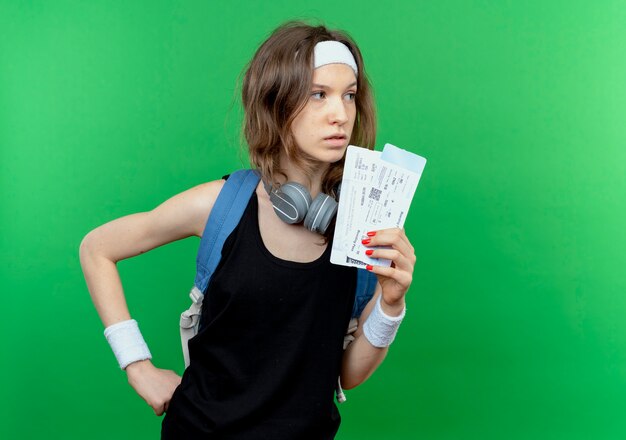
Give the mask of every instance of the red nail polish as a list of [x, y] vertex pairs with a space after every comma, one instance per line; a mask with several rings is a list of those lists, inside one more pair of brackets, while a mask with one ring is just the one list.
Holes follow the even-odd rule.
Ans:
[[374, 231], [369, 231], [371, 232], [367, 232], [367, 236], [371, 237], [376, 235], [376, 232]]
[[372, 265], [366, 265], [366, 270], [370, 271], [374, 268], [373, 267]]
[[369, 250], [366, 250], [365, 254], [369, 256], [373, 254], [373, 250], [371, 249], [367, 249]]
[[371, 240], [368, 238], [369, 239], [364, 239], [362, 240], [362, 244], [367, 245], [365, 244], [369, 244]]

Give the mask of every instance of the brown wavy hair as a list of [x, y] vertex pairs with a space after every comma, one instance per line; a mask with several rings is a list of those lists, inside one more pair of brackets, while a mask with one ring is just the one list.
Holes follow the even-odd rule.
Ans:
[[[248, 145], [251, 163], [259, 169], [265, 181], [275, 183], [277, 174], [287, 175], [280, 169], [280, 153], [282, 148], [291, 161], [309, 176], [314, 172], [314, 164], [307, 155], [298, 149], [291, 130], [293, 121], [306, 104], [310, 96], [313, 73], [313, 61], [314, 47], [318, 42], [331, 40], [340, 42], [346, 45], [356, 60], [358, 70], [356, 100], [356, 119], [349, 143], [373, 150], [376, 136], [376, 117], [372, 89], [367, 77], [361, 53], [355, 42], [343, 31], [327, 29], [323, 24], [315, 26], [299, 21], [290, 21], [280, 26], [260, 46], [246, 68], [242, 86], [242, 100], [244, 112], [243, 134]], [[342, 176], [344, 159], [330, 165], [322, 179], [322, 191], [335, 196], [335, 189]]]

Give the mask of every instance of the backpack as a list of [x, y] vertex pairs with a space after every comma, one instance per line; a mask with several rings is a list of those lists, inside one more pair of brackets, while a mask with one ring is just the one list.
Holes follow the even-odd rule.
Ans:
[[[208, 219], [201, 239], [196, 261], [196, 277], [190, 295], [192, 302], [190, 308], [182, 313], [180, 319], [181, 340], [185, 367], [189, 367], [188, 341], [197, 334], [200, 328], [201, 311], [204, 294], [212, 276], [222, 257], [221, 251], [226, 240], [238, 224], [249, 201], [260, 181], [260, 176], [257, 171], [248, 169], [236, 171], [229, 175], [214, 204]], [[373, 295], [377, 282], [376, 275], [363, 269], [357, 269], [356, 293], [348, 333], [344, 340], [344, 350], [353, 338], [351, 334], [356, 330], [356, 320], [361, 314], [366, 305]], [[338, 401], [346, 400], [344, 395], [338, 393]]]

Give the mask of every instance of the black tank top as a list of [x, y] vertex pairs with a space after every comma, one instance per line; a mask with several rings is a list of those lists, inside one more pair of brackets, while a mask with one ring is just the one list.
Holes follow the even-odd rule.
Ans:
[[271, 254], [264, 245], [259, 231], [257, 196], [253, 195], [239, 224], [224, 244], [221, 261], [207, 289], [203, 303], [201, 331], [189, 342], [190, 364], [173, 396], [163, 422], [162, 439], [269, 439], [273, 440], [316, 439], [333, 439], [340, 423], [340, 417], [334, 401], [334, 391], [340, 370], [343, 338], [349, 321], [354, 298], [356, 269], [330, 264], [331, 241], [321, 257], [310, 263], [298, 263], [280, 259]]

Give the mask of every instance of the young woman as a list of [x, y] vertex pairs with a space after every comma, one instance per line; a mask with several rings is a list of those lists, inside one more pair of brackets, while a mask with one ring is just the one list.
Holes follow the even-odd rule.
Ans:
[[368, 267], [378, 278], [376, 292], [363, 311], [354, 340], [344, 352], [342, 345], [354, 299], [356, 269], [330, 264], [332, 225], [323, 236], [298, 224], [288, 224], [278, 217], [268, 193], [290, 181], [302, 184], [314, 199], [320, 192], [334, 195], [342, 175], [343, 161], [348, 143], [373, 148], [375, 140], [375, 116], [371, 92], [358, 46], [344, 33], [293, 21], [278, 28], [259, 48], [247, 68], [241, 93], [245, 112], [244, 132], [252, 161], [262, 178], [240, 222], [223, 246], [222, 259], [206, 292], [202, 313], [203, 329], [188, 343], [191, 361], [182, 378], [172, 371], [155, 368], [149, 351], [126, 305], [116, 263], [164, 244], [190, 236], [202, 236], [208, 216], [225, 180], [218, 180], [194, 187], [169, 199], [151, 211], [122, 217], [89, 232], [80, 247], [81, 262], [92, 299], [106, 328], [105, 333], [132, 388], [163, 418], [162, 439], [333, 439], [341, 421], [332, 395], [339, 375], [344, 388], [352, 388], [366, 380], [382, 361], [405, 311], [405, 295], [411, 283], [415, 260], [414, 250], [402, 229], [371, 231], [363, 243], [372, 247], [371, 256], [392, 259], [392, 267]]

